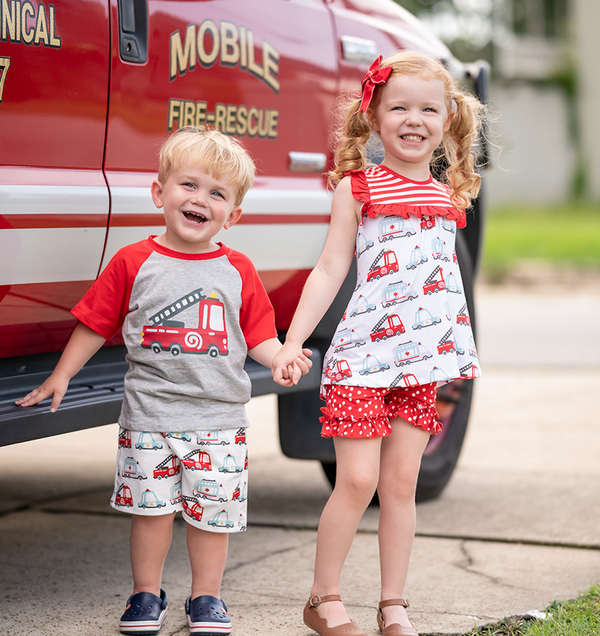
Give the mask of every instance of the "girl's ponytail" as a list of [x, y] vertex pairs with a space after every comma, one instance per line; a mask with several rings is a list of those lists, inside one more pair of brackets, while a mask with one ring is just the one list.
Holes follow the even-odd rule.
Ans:
[[449, 184], [452, 189], [452, 201], [457, 208], [464, 209], [470, 207], [472, 199], [476, 197], [479, 191], [481, 183], [481, 176], [475, 171], [474, 158], [474, 145], [478, 139], [481, 129], [484, 106], [474, 97], [457, 89], [452, 94], [454, 113], [450, 128], [444, 137], [443, 143], [447, 160], [449, 164], [446, 173]]
[[366, 152], [366, 146], [371, 132], [371, 128], [364, 112], [356, 112], [361, 100], [352, 98], [346, 105], [342, 112], [343, 118], [338, 131], [334, 138], [334, 169], [328, 173], [328, 185], [335, 187], [348, 171], [365, 169], [367, 165]]

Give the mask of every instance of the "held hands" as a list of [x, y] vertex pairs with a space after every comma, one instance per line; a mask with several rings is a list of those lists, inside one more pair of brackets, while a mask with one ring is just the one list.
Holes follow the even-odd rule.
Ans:
[[285, 343], [273, 359], [271, 368], [274, 381], [283, 386], [290, 386], [298, 384], [301, 375], [306, 375], [312, 366], [312, 362], [308, 356], [312, 355], [312, 351], [309, 349], [298, 347], [290, 343]]
[[55, 412], [60, 404], [68, 388], [70, 377], [63, 372], [55, 370], [43, 384], [29, 393], [23, 398], [16, 401], [15, 404], [19, 406], [26, 407], [35, 405], [47, 398], [51, 396], [53, 397], [50, 409], [51, 412]]

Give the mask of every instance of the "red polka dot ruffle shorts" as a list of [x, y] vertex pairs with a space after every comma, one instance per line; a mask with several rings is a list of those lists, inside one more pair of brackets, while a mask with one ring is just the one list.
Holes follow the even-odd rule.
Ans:
[[428, 384], [414, 387], [378, 388], [368, 388], [356, 386], [336, 385], [325, 385], [322, 389], [326, 406], [321, 409], [323, 415], [320, 419], [322, 426], [321, 436], [326, 437], [337, 437], [364, 438], [385, 437], [391, 433], [390, 419], [399, 417], [419, 428], [434, 434], [441, 432], [442, 425], [435, 407], [436, 397], [436, 384]]

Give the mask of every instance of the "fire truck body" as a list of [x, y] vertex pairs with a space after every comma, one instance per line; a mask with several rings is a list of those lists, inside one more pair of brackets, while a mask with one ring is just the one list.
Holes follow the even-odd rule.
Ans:
[[172, 454], [157, 465], [153, 471], [153, 477], [159, 479], [175, 476], [179, 474], [181, 470], [180, 460], [173, 454]]
[[119, 432], [118, 443], [119, 447], [126, 448], [131, 448], [131, 431], [124, 429]]
[[340, 382], [345, 377], [352, 377], [352, 373], [348, 361], [344, 359], [332, 359], [322, 372], [333, 382]]
[[212, 466], [210, 455], [201, 449], [197, 449], [185, 455], [181, 461], [185, 468], [189, 470], [202, 470], [207, 471], [211, 470]]
[[178, 321], [168, 320], [161, 320], [157, 326], [143, 326], [141, 347], [152, 349], [157, 354], [167, 350], [173, 355], [184, 353], [208, 354], [212, 357], [228, 354], [227, 339], [227, 334], [225, 326], [225, 311], [223, 303], [218, 300], [212, 293], [208, 298], [204, 297], [195, 302], [198, 306], [198, 326], [194, 328], [185, 328], [184, 324]]
[[[5, 445], [118, 421], [127, 366], [122, 338], [119, 333], [89, 361], [73, 381], [59, 411], [50, 416], [46, 405], [18, 410], [13, 401], [35, 388], [51, 373], [76, 323], [70, 311], [120, 248], [164, 231], [164, 217], [153, 205], [149, 192], [157, 170], [157, 149], [179, 126], [212, 126], [240, 139], [259, 164], [259, 176], [243, 202], [243, 218], [217, 239], [247, 255], [256, 266], [275, 309], [277, 330], [285, 335], [307, 277], [316, 263], [330, 227], [331, 201], [324, 174], [332, 159], [331, 142], [336, 97], [343, 92], [355, 92], [373, 59], [405, 47], [442, 60], [460, 82], [469, 84], [484, 100], [489, 72], [485, 63], [463, 64], [425, 26], [393, 0], [264, 0], [257, 4], [235, 0], [40, 0], [36, 2], [2, 1], [0, 11], [4, 28], [0, 42], [0, 138], [3, 142], [0, 178], [0, 382], [0, 445]], [[320, 438], [319, 367], [354, 287], [351, 275], [309, 342], [315, 366], [294, 393], [264, 379], [264, 372], [250, 362], [246, 366], [256, 396], [272, 392], [279, 395], [280, 442], [285, 455], [334, 462], [333, 445]], [[144, 346], [154, 353], [227, 355], [226, 335], [215, 332], [214, 340], [188, 320], [173, 320], [173, 315], [158, 325], [150, 321], [144, 330]], [[476, 201], [476, 212], [456, 238], [466, 295], [470, 294], [482, 244], [483, 208]], [[386, 227], [382, 238], [402, 240], [411, 230]], [[371, 279], [398, 270], [390, 255]], [[372, 245], [358, 241], [357, 256], [365, 259]], [[469, 408], [457, 409], [464, 429]], [[308, 405], [310, 425], [301, 404]], [[426, 455], [421, 474], [428, 474]], [[409, 269], [422, 263], [416, 256]], [[456, 461], [447, 460], [450, 473]], [[341, 347], [362, 345], [351, 341]], [[450, 454], [461, 445], [450, 445]]]
[[461, 325], [470, 326], [470, 320], [466, 303], [465, 303], [458, 312], [456, 316], [456, 324]]
[[386, 314], [375, 326], [371, 332], [370, 337], [372, 342], [378, 342], [383, 339], [384, 340], [395, 335], [400, 335], [405, 332], [405, 327], [397, 314]]
[[133, 499], [132, 495], [131, 490], [126, 484], [122, 483], [119, 487], [114, 496], [114, 503], [119, 506], [133, 507]]
[[[423, 287], [423, 293], [429, 295], [433, 293], [446, 289], [446, 285], [444, 279], [443, 273], [443, 269], [438, 265], [427, 278]], [[440, 278], [438, 279], [436, 278], [439, 273]]]
[[[398, 272], [398, 263], [396, 255], [392, 250], [382, 250], [378, 256], [373, 262], [367, 275], [367, 282], [376, 279], [378, 279], [393, 272]], [[380, 265], [379, 264], [382, 258], [384, 263]]]
[[186, 496], [182, 496], [182, 506], [185, 514], [197, 521], [201, 521], [203, 516], [204, 509], [196, 499], [192, 497]]
[[440, 340], [437, 346], [438, 353], [444, 355], [450, 352], [456, 351], [456, 346], [454, 341], [452, 337], [453, 333], [452, 327], [446, 333]]

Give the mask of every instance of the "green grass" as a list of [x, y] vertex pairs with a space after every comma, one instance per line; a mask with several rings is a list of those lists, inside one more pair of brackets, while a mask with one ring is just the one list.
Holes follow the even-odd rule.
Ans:
[[597, 636], [600, 632], [600, 586], [593, 586], [585, 595], [575, 600], [560, 602], [556, 601], [546, 609], [547, 618], [543, 620], [535, 619], [509, 618], [499, 623], [471, 631], [464, 636]]
[[579, 268], [588, 268], [600, 270], [600, 204], [577, 202], [570, 202], [565, 204], [549, 206], [524, 206], [497, 207], [489, 210], [486, 220], [483, 260], [483, 273], [493, 278], [498, 278], [522, 261], [528, 259], [545, 262], [559, 267], [564, 266]]

